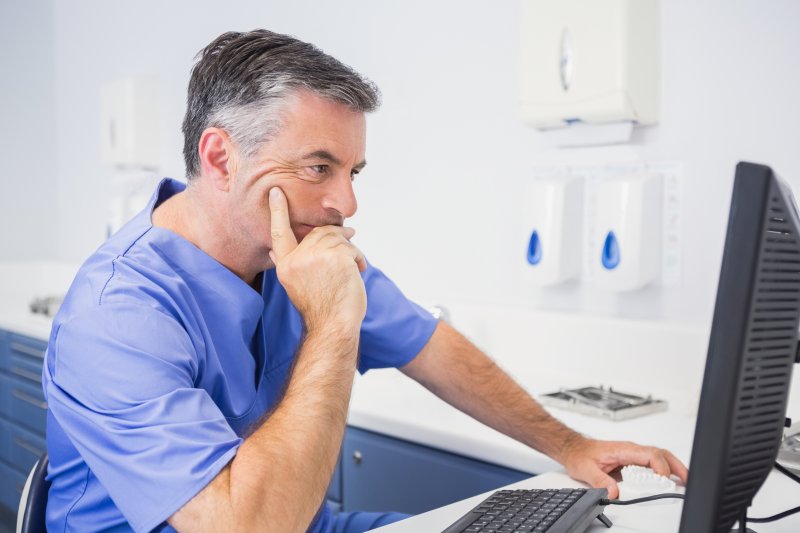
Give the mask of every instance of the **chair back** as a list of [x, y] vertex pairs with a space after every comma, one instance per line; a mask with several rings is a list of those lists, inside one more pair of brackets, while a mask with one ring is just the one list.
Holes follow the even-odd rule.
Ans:
[[16, 533], [46, 533], [46, 523], [45, 518], [48, 494], [50, 483], [46, 478], [48, 467], [48, 457], [46, 451], [33, 467], [28, 477], [20, 499], [17, 520]]

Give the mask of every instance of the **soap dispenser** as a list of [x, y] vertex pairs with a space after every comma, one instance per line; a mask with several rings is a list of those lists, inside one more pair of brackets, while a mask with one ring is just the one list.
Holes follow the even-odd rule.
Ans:
[[628, 291], [638, 289], [656, 280], [660, 276], [661, 255], [662, 207], [662, 181], [659, 175], [634, 175], [611, 178], [597, 184], [595, 199], [595, 217], [592, 224], [591, 259], [593, 277], [597, 286], [618, 291]]
[[525, 254], [527, 277], [534, 286], [545, 286], [558, 284], [574, 278], [580, 274], [581, 266], [583, 195], [583, 180], [578, 177], [566, 177], [537, 178], [527, 186], [524, 201], [524, 214], [526, 231]]

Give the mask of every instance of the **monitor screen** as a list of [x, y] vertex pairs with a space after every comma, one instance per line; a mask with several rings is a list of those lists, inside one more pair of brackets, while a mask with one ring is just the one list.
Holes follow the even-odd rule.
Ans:
[[680, 528], [681, 533], [728, 532], [736, 521], [742, 521], [752, 500], [773, 467], [782, 437], [792, 370], [797, 357], [800, 307], [800, 220], [791, 191], [767, 166], [739, 162], [736, 170], [726, 238], [690, 466], [690, 472]]

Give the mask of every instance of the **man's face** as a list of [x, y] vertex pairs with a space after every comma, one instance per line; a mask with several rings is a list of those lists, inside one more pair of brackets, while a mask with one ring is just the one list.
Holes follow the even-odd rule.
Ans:
[[292, 228], [299, 243], [314, 227], [329, 225], [341, 225], [356, 212], [357, 206], [352, 185], [353, 177], [365, 166], [366, 121], [363, 113], [353, 111], [346, 106], [303, 91], [290, 98], [283, 112], [283, 125], [279, 133], [261, 147], [259, 151], [239, 168], [233, 183], [232, 200], [236, 202], [231, 211], [238, 219], [234, 226], [242, 229], [241, 238], [246, 240], [242, 245], [255, 246], [265, 255], [272, 246], [270, 234], [270, 213], [268, 205], [268, 191], [275, 186], [280, 187], [287, 197]]

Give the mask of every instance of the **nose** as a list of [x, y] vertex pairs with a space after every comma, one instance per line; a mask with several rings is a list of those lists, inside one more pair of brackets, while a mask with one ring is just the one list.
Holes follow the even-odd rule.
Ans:
[[322, 206], [326, 209], [336, 210], [343, 218], [350, 218], [357, 212], [357, 202], [353, 188], [352, 180], [349, 174], [343, 174], [342, 176], [338, 176], [334, 179], [329, 181], [330, 186], [326, 191], [322, 201]]

